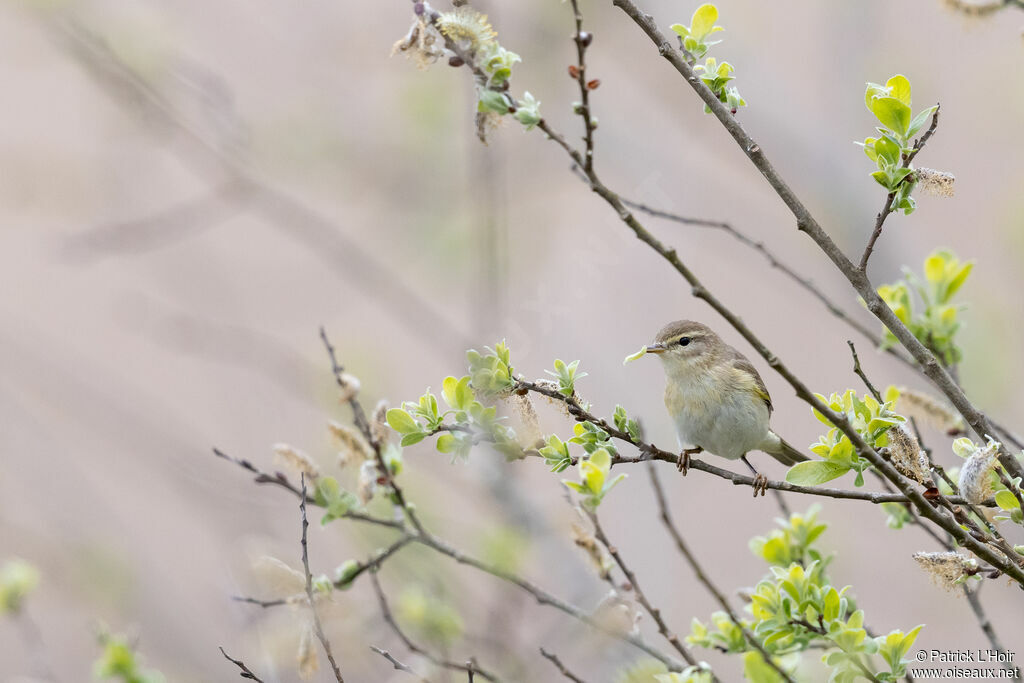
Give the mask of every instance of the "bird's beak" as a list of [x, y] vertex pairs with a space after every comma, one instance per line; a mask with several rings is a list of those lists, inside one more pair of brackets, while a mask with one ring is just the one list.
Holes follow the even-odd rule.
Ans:
[[645, 347], [645, 352], [651, 354], [660, 354], [666, 351], [667, 347], [662, 343], [655, 343]]

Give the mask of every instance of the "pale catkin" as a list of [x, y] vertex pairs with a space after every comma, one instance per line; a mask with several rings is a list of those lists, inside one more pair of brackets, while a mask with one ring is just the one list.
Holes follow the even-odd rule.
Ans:
[[316, 649], [314, 642], [314, 634], [312, 624], [307, 624], [301, 634], [297, 656], [297, 664], [300, 677], [304, 680], [308, 680], [314, 677], [319, 670], [319, 662]]
[[445, 53], [444, 40], [440, 33], [424, 19], [420, 17], [412, 26], [407, 34], [393, 45], [391, 55], [402, 54], [412, 61], [418, 69], [425, 70], [440, 59]]
[[926, 453], [922, 450], [916, 438], [904, 425], [900, 424], [889, 429], [887, 433], [889, 450], [892, 464], [901, 474], [926, 486], [931, 485], [930, 466]]
[[898, 387], [899, 397], [897, 401], [897, 408], [903, 414], [916, 420], [926, 423], [951, 435], [962, 433], [964, 429], [963, 419], [948, 405], [930, 395], [903, 387]]
[[370, 426], [371, 437], [382, 449], [392, 442], [394, 432], [388, 425], [386, 417], [389, 408], [389, 404], [385, 399], [381, 399], [377, 404], [372, 414], [372, 418]]
[[316, 479], [320, 474], [319, 468], [310, 456], [302, 451], [284, 443], [278, 443], [273, 446], [276, 460], [286, 466], [298, 473], [304, 474], [310, 479]]
[[360, 432], [353, 427], [331, 420], [327, 423], [329, 431], [339, 444], [338, 461], [339, 466], [343, 468], [350, 464], [363, 462], [374, 457], [372, 450], [365, 440]]
[[918, 189], [927, 194], [940, 197], [950, 197], [954, 196], [955, 190], [954, 184], [956, 179], [954, 175], [950, 173], [928, 168], [922, 167], [915, 170], [915, 175]]
[[981, 504], [993, 494], [991, 473], [996, 464], [997, 450], [998, 445], [991, 443], [989, 445], [976, 451], [967, 459], [960, 472], [958, 485], [962, 496], [969, 502], [973, 504]]
[[947, 552], [919, 552], [914, 554], [913, 558], [923, 570], [929, 574], [935, 584], [948, 590], [954, 590], [960, 583], [963, 576], [973, 574], [977, 566], [974, 560], [954, 551]]

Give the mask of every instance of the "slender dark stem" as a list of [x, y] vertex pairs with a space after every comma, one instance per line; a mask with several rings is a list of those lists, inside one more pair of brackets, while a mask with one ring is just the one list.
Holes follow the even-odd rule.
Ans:
[[389, 662], [390, 662], [395, 670], [401, 671], [417, 677], [422, 683], [429, 683], [428, 679], [421, 676], [414, 670], [410, 667], [394, 657], [389, 651], [374, 646], [370, 646], [371, 650], [385, 658]]
[[653, 618], [659, 632], [690, 665], [697, 665], [697, 661], [675, 632], [668, 627], [661, 614], [660, 609], [656, 607], [649, 601], [639, 584], [635, 574], [625, 562], [618, 550], [608, 539], [602, 528], [595, 512], [587, 510], [587, 514], [593, 524], [596, 538], [606, 549], [627, 579], [637, 600]]
[[495, 681], [499, 680], [495, 674], [480, 667], [472, 660], [464, 664], [443, 658], [436, 655], [412, 641], [399, 625], [390, 608], [385, 594], [377, 576], [377, 571], [370, 572], [370, 577], [384, 620], [409, 650], [426, 658], [439, 667], [450, 670], [477, 674], [488, 680]]
[[307, 533], [308, 527], [308, 521], [306, 513], [306, 491], [305, 476], [303, 473], [300, 477], [301, 485], [300, 507], [302, 530], [301, 540], [302, 554], [302, 562], [305, 575], [305, 586], [316, 634], [326, 654], [336, 679], [337, 683], [344, 683], [343, 677], [334, 657], [330, 643], [323, 630], [322, 624], [316, 607], [316, 603], [312, 585], [312, 577], [309, 566]]
[[595, 127], [590, 107], [590, 89], [586, 75], [586, 65], [585, 54], [592, 37], [584, 32], [582, 26], [583, 17], [579, 7], [578, 0], [571, 0], [575, 23], [575, 32], [573, 37], [577, 52], [576, 78], [579, 87], [581, 99], [578, 111], [584, 123], [584, 171], [590, 174], [593, 170], [593, 160], [594, 146], [593, 135]]
[[261, 679], [252, 672], [242, 660], [233, 658], [225, 651], [223, 647], [219, 647], [219, 650], [226, 659], [236, 665], [240, 670], [239, 676], [244, 679], [255, 681], [257, 683], [263, 683], [262, 679]]
[[561, 661], [557, 655], [548, 651], [541, 647], [540, 650], [541, 655], [550, 661], [556, 667], [563, 677], [575, 683], [585, 683], [584, 679], [580, 678], [568, 669]]
[[[889, 215], [894, 211], [893, 204], [900, 186], [908, 182], [912, 182], [913, 173], [902, 179], [895, 190], [889, 193], [885, 200], [882, 211], [877, 214], [875, 225], [863, 252], [857, 269], [862, 273], [866, 272], [868, 261], [873, 251], [875, 245], [882, 232], [884, 223]], [[911, 152], [903, 155], [901, 168], [909, 168], [913, 159], [934, 133], [937, 127], [939, 118], [939, 106], [936, 105], [929, 128], [914, 144]]]
[[658, 506], [660, 519], [674, 541], [679, 551], [684, 557], [691, 567], [698, 580], [719, 604], [728, 615], [732, 622], [741, 628], [749, 644], [761, 654], [765, 662], [770, 666], [785, 680], [794, 683], [792, 677], [784, 670], [776, 664], [772, 657], [738, 617], [725, 596], [717, 587], [701, 566], [681, 535], [672, 518], [665, 494], [655, 467], [653, 463], [649, 463], [647, 467]]
[[863, 382], [871, 394], [879, 403], [883, 403], [882, 395], [868, 378], [861, 367], [860, 360], [853, 341], [847, 340], [854, 362], [853, 370]]

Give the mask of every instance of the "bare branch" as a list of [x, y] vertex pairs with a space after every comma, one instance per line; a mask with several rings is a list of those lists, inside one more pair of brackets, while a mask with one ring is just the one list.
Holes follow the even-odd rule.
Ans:
[[[698, 662], [689, 650], [682, 642], [674, 631], [669, 628], [661, 615], [661, 610], [653, 605], [648, 599], [640, 586], [634, 573], [625, 562], [618, 550], [608, 539], [601, 526], [595, 511], [587, 510], [588, 516], [593, 524], [596, 538], [607, 550], [625, 576], [637, 600], [651, 616], [657, 626], [659, 632], [690, 665], [696, 666]], [[719, 680], [713, 674], [714, 680]]]
[[550, 661], [559, 671], [563, 677], [575, 683], [585, 683], [585, 681], [571, 672], [561, 661], [558, 656], [548, 651], [541, 647], [540, 650], [541, 655]]
[[383, 657], [392, 664], [394, 669], [410, 674], [416, 677], [423, 683], [429, 683], [428, 679], [421, 676], [414, 670], [410, 667], [397, 659], [386, 650], [374, 646], [370, 646], [370, 649]]
[[418, 645], [401, 629], [390, 608], [385, 594], [377, 576], [377, 571], [370, 572], [370, 578], [380, 606], [382, 616], [391, 629], [402, 641], [409, 650], [424, 657], [439, 667], [450, 670], [466, 672], [470, 674], [478, 674], [487, 680], [498, 681], [498, 677], [491, 672], [479, 667], [473, 659], [463, 664], [435, 655], [425, 648]]
[[236, 665], [241, 671], [239, 675], [241, 678], [254, 681], [257, 683], [263, 683], [262, 679], [261, 679], [252, 672], [242, 660], [233, 658], [225, 651], [223, 647], [219, 647], [219, 650], [226, 659]]
[[323, 630], [321, 621], [318, 614], [312, 584], [312, 577], [309, 566], [307, 534], [308, 524], [306, 512], [306, 493], [305, 474], [300, 475], [301, 485], [300, 507], [302, 527], [301, 543], [302, 549], [302, 560], [305, 576], [306, 591], [317, 637], [321, 644], [331, 665], [333, 672], [338, 683], [344, 683], [343, 677], [333, 655], [330, 643]]
[[[593, 155], [594, 149], [593, 134], [596, 126], [591, 112], [589, 98], [591, 89], [591, 85], [586, 76], [586, 65], [585, 56], [587, 48], [592, 40], [592, 35], [583, 31], [582, 24], [583, 19], [578, 0], [571, 0], [575, 23], [575, 32], [573, 38], [577, 51], [577, 63], [575, 71], [581, 97], [578, 112], [584, 123], [584, 171], [590, 174], [593, 170]], [[598, 81], [593, 81], [595, 88]]]
[[868, 378], [861, 367], [860, 360], [853, 341], [847, 340], [852, 356], [854, 364], [853, 369], [854, 373], [859, 376], [871, 394], [879, 403], [883, 403], [882, 396]]

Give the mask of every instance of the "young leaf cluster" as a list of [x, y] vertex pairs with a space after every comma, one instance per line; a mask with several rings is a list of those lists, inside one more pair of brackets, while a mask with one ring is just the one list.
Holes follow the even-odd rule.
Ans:
[[0, 614], [15, 613], [19, 612], [26, 597], [39, 584], [39, 572], [33, 565], [22, 559], [15, 558], [7, 561], [0, 569]]
[[[870, 462], [858, 455], [852, 441], [824, 415], [812, 409], [816, 419], [831, 429], [824, 435], [820, 436], [818, 441], [810, 445], [810, 450], [823, 459], [797, 463], [787, 472], [786, 479], [790, 483], [806, 486], [815, 486], [839, 477], [851, 471], [856, 473], [855, 485], [859, 487], [865, 483], [863, 473], [871, 467]], [[834, 411], [845, 415], [855, 430], [873, 447], [882, 447], [888, 444], [887, 432], [892, 426], [905, 422], [905, 418], [894, 412], [893, 406], [899, 395], [895, 387], [890, 387], [883, 397], [885, 403], [880, 403], [871, 395], [858, 396], [854, 389], [849, 389], [841, 395], [836, 393], [827, 398], [819, 394], [815, 395]]]
[[849, 595], [850, 587], [837, 588], [831, 584], [825, 572], [828, 561], [813, 545], [827, 527], [817, 520], [817, 508], [812, 508], [804, 515], [794, 514], [767, 537], [755, 538], [751, 543], [752, 551], [769, 564], [769, 573], [757, 584], [748, 607], [751, 618], [737, 625], [724, 611], [712, 614], [710, 626], [694, 620], [687, 640], [692, 644], [733, 653], [745, 653], [744, 671], [746, 679], [766, 683], [780, 680], [778, 674], [747, 641], [742, 629], [748, 629], [782, 669], [792, 670], [796, 667], [801, 653], [812, 648], [825, 650], [822, 660], [831, 670], [830, 681], [895, 681], [905, 675], [908, 661], [904, 659], [922, 627], [918, 626], [907, 633], [898, 630], [870, 639], [864, 626], [864, 613], [856, 607]]
[[891, 207], [892, 211], [903, 210], [906, 215], [914, 211], [916, 204], [911, 195], [915, 183], [912, 165], [905, 160], [914, 150], [911, 140], [924, 126], [928, 119], [937, 109], [936, 104], [913, 115], [911, 107], [911, 84], [905, 76], [898, 74], [888, 79], [885, 85], [868, 82], [865, 94], [865, 104], [881, 125], [876, 127], [879, 137], [869, 137], [861, 144], [867, 156], [876, 163], [877, 170], [870, 175], [890, 193], [895, 195]]
[[[878, 294], [907, 328], [947, 366], [955, 365], [962, 359], [962, 352], [955, 342], [955, 334], [960, 329], [959, 313], [965, 306], [952, 304], [953, 297], [963, 285], [973, 269], [974, 261], [961, 262], [951, 250], [939, 249], [930, 254], [924, 262], [923, 279], [908, 269], [904, 268], [904, 280], [878, 287]], [[884, 333], [883, 348], [896, 346], [898, 340], [887, 328]], [[911, 293], [916, 293], [921, 305], [916, 307]]]
[[[722, 26], [716, 25], [718, 10], [714, 4], [706, 3], [698, 7], [692, 15], [690, 25], [674, 24], [670, 27], [679, 37], [683, 49], [691, 55], [694, 61], [704, 59], [710, 47], [721, 42], [708, 40], [709, 37], [723, 30]], [[707, 57], [704, 63], [696, 65], [694, 69], [708, 88], [735, 114], [739, 107], [747, 104], [736, 87], [726, 85], [734, 79], [734, 68], [729, 62], [723, 61], [719, 64], [714, 57]], [[710, 108], [705, 104], [704, 113], [711, 113]]]
[[94, 664], [93, 671], [94, 677], [98, 679], [117, 679], [125, 683], [164, 683], [165, 677], [157, 670], [143, 670], [140, 658], [126, 637], [102, 633], [99, 637], [100, 643], [103, 649], [101, 655]]

